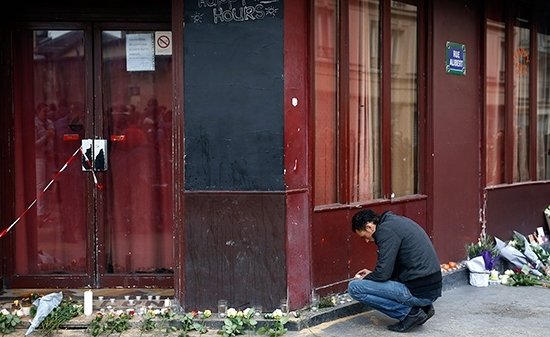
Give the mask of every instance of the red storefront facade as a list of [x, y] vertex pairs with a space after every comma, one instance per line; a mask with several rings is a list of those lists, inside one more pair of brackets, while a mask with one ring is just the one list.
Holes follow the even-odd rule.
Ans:
[[375, 262], [376, 248], [368, 247], [351, 232], [350, 217], [359, 209], [391, 210], [417, 220], [432, 238], [442, 262], [464, 259], [464, 245], [477, 239], [482, 230], [506, 240], [515, 229], [526, 234], [545, 224], [543, 210], [550, 202], [546, 158], [550, 46], [549, 7], [542, 1], [408, 1], [171, 1], [49, 3], [29, 2], [5, 19], [2, 28], [1, 161], [1, 229], [15, 225], [0, 239], [3, 284], [7, 288], [94, 287], [174, 287], [177, 300], [186, 308], [213, 307], [218, 298], [226, 298], [235, 306], [260, 303], [267, 308], [278, 306], [280, 298], [288, 298], [292, 309], [308, 305], [311, 292], [344, 292], [346, 279]]

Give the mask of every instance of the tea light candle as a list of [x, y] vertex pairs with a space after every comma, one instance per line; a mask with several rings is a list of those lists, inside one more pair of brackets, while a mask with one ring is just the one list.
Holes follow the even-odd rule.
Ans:
[[90, 290], [88, 290], [84, 292], [84, 314], [87, 316], [91, 315], [93, 312], [93, 292]]

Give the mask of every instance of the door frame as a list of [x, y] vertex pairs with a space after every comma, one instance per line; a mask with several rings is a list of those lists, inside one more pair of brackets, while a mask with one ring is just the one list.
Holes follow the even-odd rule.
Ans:
[[[90, 260], [95, 260], [94, 284], [101, 287], [130, 286], [142, 287], [147, 286], [153, 286], [161, 288], [169, 288], [173, 287], [174, 281], [174, 274], [106, 274], [107, 268], [105, 254], [106, 250], [105, 243], [105, 232], [103, 227], [105, 220], [104, 208], [101, 207], [94, 213], [97, 218], [95, 228], [98, 245], [97, 249], [91, 249], [96, 255]], [[93, 24], [92, 30], [93, 36], [93, 64], [94, 70], [93, 89], [92, 93], [88, 92], [89, 96], [93, 96], [95, 92], [98, 98], [93, 101], [93, 108], [97, 112], [94, 121], [96, 122], [94, 134], [103, 133], [105, 123], [103, 109], [103, 96], [102, 79], [103, 79], [101, 37], [102, 31], [109, 30], [145, 30], [149, 31], [162, 30], [171, 30], [170, 24], [156, 23], [144, 23], [128, 22], [106, 23], [101, 22]], [[102, 197], [102, 193], [97, 193], [97, 189], [92, 189], [99, 199]], [[176, 269], [176, 261], [174, 258], [174, 269]], [[98, 131], [98, 127], [103, 130]]]
[[[103, 127], [102, 98], [94, 99], [94, 93], [102, 93], [101, 54], [100, 42], [101, 30], [172, 30], [169, 22], [150, 23], [132, 22], [95, 22], [89, 21], [60, 23], [56, 22], [31, 22], [15, 25], [10, 29], [1, 32], [5, 55], [9, 55], [3, 64], [5, 73], [10, 74], [1, 85], [10, 89], [5, 91], [2, 97], [3, 106], [9, 106], [9, 114], [1, 114], [2, 125], [7, 129], [0, 149], [2, 158], [9, 158], [1, 173], [2, 190], [0, 194], [0, 200], [5, 201], [11, 200], [15, 192], [15, 182], [9, 172], [14, 170], [14, 158], [15, 152], [13, 148], [14, 136], [13, 98], [11, 94], [14, 88], [13, 81], [16, 75], [13, 68], [14, 60], [17, 56], [12, 53], [14, 49], [13, 32], [20, 29], [32, 30], [39, 29], [67, 29], [82, 30], [85, 35], [85, 48], [93, 52], [87, 54], [85, 61], [86, 77], [85, 82], [86, 100], [85, 137], [90, 138], [95, 131]], [[98, 287], [133, 286], [137, 287], [152, 286], [163, 288], [173, 288], [175, 274], [105, 274], [106, 269], [100, 252], [106, 251], [100, 242], [104, 242], [104, 233], [100, 230], [105, 217], [101, 207], [87, 207], [87, 241], [86, 248], [87, 270], [86, 274], [48, 274], [16, 275], [14, 265], [15, 236], [9, 235], [1, 240], [0, 247], [2, 254], [1, 267], [4, 284], [9, 288], [74, 288], [87, 286]], [[101, 198], [101, 193], [97, 193], [92, 174], [87, 174], [87, 187], [86, 198], [88, 205], [94, 205], [96, 198]], [[13, 201], [1, 203], [2, 215], [0, 219], [2, 224], [9, 223], [16, 217]], [[100, 112], [94, 119], [94, 113], [91, 109]], [[174, 258], [174, 273], [178, 262]], [[173, 68], [175, 63], [173, 58]]]

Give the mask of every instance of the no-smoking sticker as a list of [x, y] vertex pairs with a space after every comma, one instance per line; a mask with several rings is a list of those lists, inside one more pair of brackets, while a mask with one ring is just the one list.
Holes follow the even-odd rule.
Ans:
[[155, 55], [172, 55], [172, 32], [170, 31], [159, 31], [155, 32]]

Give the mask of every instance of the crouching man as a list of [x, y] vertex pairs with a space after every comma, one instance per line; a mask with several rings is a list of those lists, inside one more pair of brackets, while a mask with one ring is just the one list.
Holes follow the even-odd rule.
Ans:
[[355, 214], [352, 220], [352, 230], [359, 236], [367, 242], [373, 242], [377, 247], [378, 252], [376, 266], [373, 271], [364, 268], [358, 272], [348, 286], [348, 293], [354, 299], [393, 318], [398, 319], [397, 323], [387, 326], [390, 331], [405, 332], [424, 323], [435, 314], [433, 303], [442, 294], [442, 278], [439, 260], [431, 241], [422, 227], [410, 219], [387, 211], [380, 215], [371, 210], [362, 210]]

